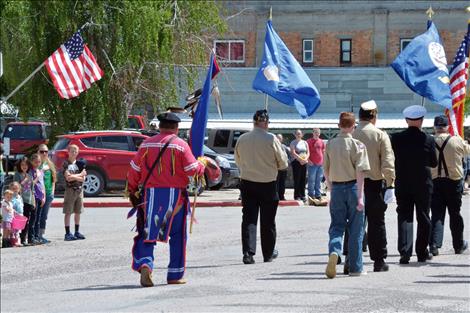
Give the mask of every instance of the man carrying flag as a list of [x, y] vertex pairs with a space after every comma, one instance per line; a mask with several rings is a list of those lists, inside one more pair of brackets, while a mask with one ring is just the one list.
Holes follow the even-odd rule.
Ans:
[[261, 66], [253, 82], [253, 89], [264, 93], [289, 106], [294, 106], [303, 119], [314, 113], [320, 104], [320, 96], [318, 91], [302, 68], [273, 28], [271, 20], [268, 20], [266, 27], [266, 32], [263, 57]]
[[[132, 269], [139, 272], [141, 276], [140, 284], [144, 287], [149, 287], [153, 286], [152, 276], [154, 256], [153, 251], [157, 241], [170, 243], [170, 261], [168, 268], [167, 280], [168, 284], [184, 284], [183, 276], [185, 272], [187, 231], [186, 224], [186, 218], [190, 210], [189, 205], [189, 200], [186, 188], [189, 182], [188, 176], [204, 176], [204, 166], [195, 159], [187, 143], [183, 140], [177, 137], [179, 118], [176, 114], [169, 112], [158, 115], [160, 133], [145, 140], [140, 146], [136, 155], [130, 163], [130, 168], [127, 176], [129, 196], [134, 209], [130, 211], [129, 218], [137, 208], [137, 234], [134, 238], [134, 244], [132, 250]], [[136, 194], [141, 184], [141, 194]]]
[[450, 134], [455, 135], [459, 135], [463, 138], [464, 135], [463, 130], [463, 126], [465, 117], [464, 114], [467, 82], [468, 78], [469, 58], [470, 30], [470, 24], [469, 22], [467, 32], [456, 54], [450, 73], [450, 83], [452, 102], [452, 110], [446, 110], [446, 114], [449, 118], [450, 122], [449, 129]]

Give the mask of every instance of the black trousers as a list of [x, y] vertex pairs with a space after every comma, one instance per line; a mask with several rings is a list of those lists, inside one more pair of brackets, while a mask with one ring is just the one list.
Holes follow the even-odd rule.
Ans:
[[438, 178], [433, 180], [434, 189], [433, 190], [431, 208], [432, 216], [431, 220], [432, 228], [430, 246], [432, 247], [441, 248], [444, 234], [444, 223], [446, 212], [446, 208], [448, 209], [450, 222], [449, 221], [452, 237], [453, 245], [454, 249], [460, 249], [463, 244], [463, 237], [464, 223], [460, 211], [462, 203], [462, 196], [463, 186], [461, 180], [453, 180], [446, 178]]
[[431, 227], [430, 216], [429, 218], [432, 190], [433, 189], [427, 187], [417, 190], [401, 187], [403, 188], [396, 188], [397, 209], [398, 217], [398, 250], [401, 256], [411, 257], [413, 248], [413, 217], [415, 206], [416, 208], [417, 229], [416, 248], [416, 253], [418, 257], [425, 257], [428, 252], [427, 247], [430, 241]]
[[307, 166], [306, 164], [302, 165], [296, 160], [295, 160], [291, 162], [292, 166], [294, 183], [294, 199], [299, 198], [305, 198], [306, 175], [307, 171]]
[[275, 220], [279, 199], [278, 201], [277, 185], [276, 181], [265, 183], [252, 182], [245, 180], [241, 180], [240, 186], [242, 198], [242, 223], [241, 227], [242, 245], [243, 254], [247, 254], [256, 255], [256, 242], [257, 230], [258, 212], [260, 212], [261, 242], [263, 256], [266, 260], [271, 257], [273, 253], [276, 241], [276, 229]]
[[287, 170], [280, 170], [278, 171], [277, 180], [277, 188], [278, 192], [279, 200], [285, 200], [285, 183], [287, 175]]
[[367, 222], [368, 242], [370, 257], [373, 261], [379, 261], [385, 259], [387, 256], [387, 244], [385, 220], [385, 213], [387, 206], [384, 201], [384, 185], [382, 180], [377, 180], [365, 179], [364, 183], [365, 211]]
[[36, 211], [35, 207], [29, 204], [25, 203], [24, 202], [24, 206], [23, 215], [28, 219], [26, 223], [25, 228], [21, 231], [20, 236], [21, 243], [25, 243], [26, 239], [27, 238], [28, 238], [28, 242], [32, 242], [34, 224], [36, 219]]

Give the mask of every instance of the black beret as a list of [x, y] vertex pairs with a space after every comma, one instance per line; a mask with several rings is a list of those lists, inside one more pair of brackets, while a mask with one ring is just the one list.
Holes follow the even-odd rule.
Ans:
[[157, 118], [159, 121], [163, 121], [171, 123], [177, 123], [181, 122], [181, 119], [174, 113], [170, 112], [166, 112], [158, 115]]
[[269, 116], [267, 110], [259, 110], [257, 111], [256, 111], [253, 117], [253, 121], [261, 122], [265, 121], [269, 121]]
[[448, 120], [447, 116], [443, 115], [438, 115], [440, 116], [436, 116], [434, 120], [434, 126], [439, 127], [444, 127], [448, 126]]

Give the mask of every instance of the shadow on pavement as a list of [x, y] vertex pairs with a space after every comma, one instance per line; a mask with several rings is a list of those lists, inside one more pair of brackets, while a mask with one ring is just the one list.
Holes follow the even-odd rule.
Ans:
[[468, 280], [450, 280], [448, 281], [416, 281], [413, 283], [426, 284], [470, 284], [470, 281]]
[[[68, 291], [66, 292], [75, 291], [102, 291], [111, 290], [132, 289], [139, 289], [144, 288], [137, 284], [132, 284], [134, 285], [98, 285], [81, 288], [67, 289], [62, 291]], [[159, 285], [154, 285], [157, 286], [163, 286], [168, 284], [157, 284]]]

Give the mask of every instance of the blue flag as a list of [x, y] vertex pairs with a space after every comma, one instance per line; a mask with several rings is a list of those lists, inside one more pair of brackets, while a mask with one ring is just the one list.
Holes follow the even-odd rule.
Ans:
[[203, 88], [202, 93], [193, 116], [193, 119], [190, 131], [190, 145], [193, 155], [197, 158], [203, 155], [203, 150], [206, 126], [207, 126], [208, 115], [210, 94], [211, 94], [211, 83], [212, 77], [216, 75], [219, 70], [218, 68], [214, 69], [215, 62], [213, 53], [211, 53], [210, 63], [206, 78], [204, 84]]
[[313, 114], [320, 104], [320, 97], [319, 92], [298, 62], [290, 52], [287, 47], [272, 27], [271, 19], [267, 21], [266, 28], [266, 32], [263, 57], [261, 66], [253, 82], [252, 89], [268, 94], [282, 103], [296, 108], [300, 115], [304, 118]]
[[449, 82], [449, 76], [445, 54], [437, 29], [432, 21], [428, 21], [428, 28], [426, 32], [414, 38], [398, 56], [391, 65], [395, 71], [411, 90], [420, 95], [447, 108], [451, 108], [452, 103]]

